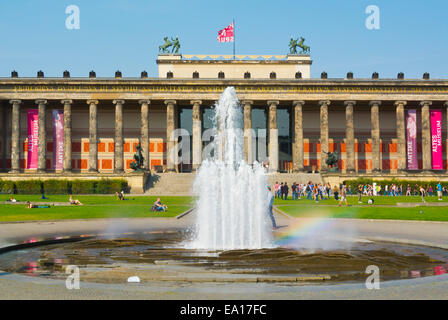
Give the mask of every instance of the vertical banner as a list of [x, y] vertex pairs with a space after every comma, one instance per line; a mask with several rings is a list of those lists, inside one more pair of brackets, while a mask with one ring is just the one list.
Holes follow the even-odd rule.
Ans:
[[430, 110], [431, 128], [431, 136], [432, 158], [432, 170], [443, 170], [443, 162], [442, 157], [443, 153], [442, 148], [442, 119], [441, 110]]
[[407, 170], [418, 170], [417, 144], [417, 114], [416, 109], [407, 110], [406, 117], [407, 145]]
[[63, 170], [64, 150], [64, 127], [63, 110], [53, 110], [53, 162], [55, 170]]
[[39, 123], [38, 116], [38, 109], [29, 109], [27, 113], [28, 135], [28, 140], [27, 163], [27, 169], [37, 169], [38, 163], [38, 121]]

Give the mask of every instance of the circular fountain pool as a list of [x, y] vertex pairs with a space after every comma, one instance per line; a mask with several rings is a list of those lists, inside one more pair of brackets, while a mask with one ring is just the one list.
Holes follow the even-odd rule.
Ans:
[[108, 283], [125, 283], [130, 276], [138, 276], [142, 282], [163, 281], [190, 282], [272, 282], [288, 284], [363, 282], [367, 276], [365, 272], [367, 266], [374, 265], [379, 267], [382, 280], [387, 280], [429, 276], [444, 273], [448, 263], [448, 251], [429, 247], [362, 241], [353, 242], [350, 249], [312, 252], [283, 247], [277, 247], [265, 249], [217, 251], [186, 249], [184, 245], [187, 235], [181, 232], [152, 232], [144, 234], [105, 239], [95, 238], [69, 243], [59, 243], [20, 249], [0, 255], [0, 270], [58, 279], [66, 279], [65, 269], [66, 265], [76, 265], [81, 269], [81, 281]]

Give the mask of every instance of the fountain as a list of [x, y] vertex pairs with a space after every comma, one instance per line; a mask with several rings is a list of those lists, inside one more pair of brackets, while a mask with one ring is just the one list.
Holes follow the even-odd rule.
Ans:
[[267, 181], [264, 169], [257, 161], [251, 167], [244, 160], [243, 113], [234, 88], [229, 86], [222, 94], [215, 107], [214, 126], [213, 155], [208, 159], [204, 160], [198, 172], [194, 186], [195, 192], [200, 196], [197, 204], [194, 240], [186, 246], [193, 248], [215, 250], [250, 249], [256, 249], [272, 247], [272, 235], [270, 223], [267, 213], [268, 204], [267, 189]]

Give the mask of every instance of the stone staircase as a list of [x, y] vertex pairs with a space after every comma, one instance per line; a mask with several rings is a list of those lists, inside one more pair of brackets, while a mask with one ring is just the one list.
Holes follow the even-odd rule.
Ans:
[[299, 183], [305, 183], [305, 185], [308, 181], [312, 181], [314, 183], [323, 183], [323, 181], [322, 176], [318, 173], [270, 173], [272, 174], [268, 174], [268, 181], [271, 186], [273, 185], [278, 181], [279, 183], [284, 182], [282, 183], [287, 182], [287, 183], [290, 187], [294, 182]]
[[[147, 195], [162, 196], [171, 196], [175, 195], [180, 196], [192, 196], [192, 188], [195, 177], [195, 173], [154, 173], [149, 178], [147, 182], [145, 194]], [[287, 182], [290, 187], [294, 182], [301, 183], [306, 183], [311, 180], [314, 183], [323, 183], [321, 175], [317, 173], [313, 174], [309, 173], [276, 173], [274, 174], [268, 174], [268, 183], [273, 186], [277, 180], [279, 182]]]
[[188, 196], [192, 195], [192, 188], [196, 173], [153, 173], [149, 178], [147, 182], [146, 188], [145, 195], [164, 196]]

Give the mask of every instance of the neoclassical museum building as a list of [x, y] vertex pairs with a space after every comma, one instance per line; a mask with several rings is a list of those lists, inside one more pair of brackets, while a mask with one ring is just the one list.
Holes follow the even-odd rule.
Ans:
[[[156, 172], [195, 172], [201, 161], [201, 151], [206, 142], [202, 140], [202, 133], [213, 125], [211, 121], [212, 108], [225, 88], [231, 86], [235, 88], [244, 113], [244, 130], [255, 129], [255, 135], [266, 130], [266, 156], [262, 158], [252, 144], [260, 137], [245, 140], [246, 159], [251, 163], [256, 160], [265, 163], [272, 174], [310, 172], [318, 172], [324, 177], [354, 178], [359, 176], [398, 177], [448, 180], [447, 169], [448, 80], [433, 79], [426, 73], [419, 79], [408, 79], [400, 72], [395, 79], [383, 79], [375, 72], [369, 79], [360, 79], [350, 72], [343, 78], [330, 78], [323, 71], [320, 78], [310, 79], [311, 60], [309, 55], [231, 56], [158, 54], [158, 77], [151, 77], [144, 71], [137, 77], [116, 72], [114, 77], [97, 77], [93, 70], [84, 78], [72, 78], [67, 70], [57, 78], [47, 78], [41, 70], [35, 78], [23, 78], [14, 70], [9, 78], [0, 78], [0, 178], [12, 179], [62, 177], [72, 179], [78, 177], [126, 177], [135, 186], [134, 191], [142, 191], [146, 178]], [[185, 128], [191, 136], [191, 160], [177, 165], [167, 156], [177, 143], [168, 139], [176, 128]], [[139, 143], [143, 147], [144, 173], [134, 173], [130, 166]], [[338, 168], [330, 171], [326, 163], [327, 152], [338, 152]]]

